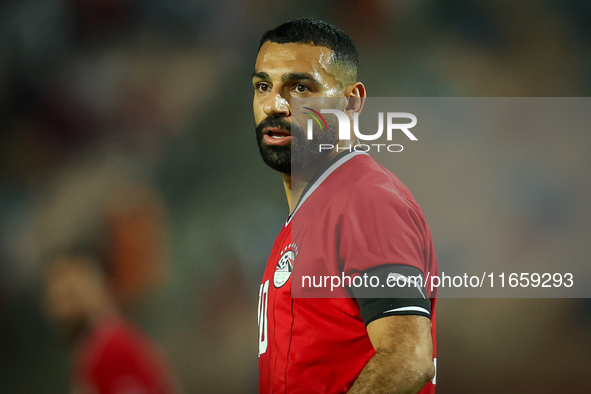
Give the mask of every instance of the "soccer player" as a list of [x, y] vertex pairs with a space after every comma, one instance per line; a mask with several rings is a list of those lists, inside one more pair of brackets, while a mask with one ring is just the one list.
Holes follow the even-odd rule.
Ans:
[[[370, 274], [385, 282], [390, 278], [407, 278], [437, 274], [437, 263], [430, 232], [421, 210], [407, 188], [391, 173], [379, 165], [367, 154], [343, 149], [352, 141], [340, 141], [337, 131], [330, 127], [308, 142], [292, 118], [292, 100], [298, 97], [343, 97], [349, 99], [348, 114], [360, 111], [366, 93], [364, 85], [357, 80], [358, 55], [354, 42], [341, 30], [325, 22], [304, 18], [287, 22], [265, 33], [261, 39], [252, 80], [254, 88], [253, 105], [258, 146], [265, 163], [282, 174], [290, 214], [275, 242], [260, 286], [258, 315], [259, 333], [259, 393], [411, 393], [432, 394], [435, 390], [436, 359], [435, 340], [435, 296], [422, 285], [393, 288], [390, 297], [371, 296], [363, 287], [351, 289], [353, 297], [311, 298], [293, 296], [295, 273], [303, 267], [311, 267], [325, 273], [355, 276]], [[335, 150], [318, 152], [318, 141], [335, 145]]]
[[179, 392], [179, 385], [166, 361], [154, 344], [142, 333], [122, 317], [118, 310], [107, 280], [106, 270], [99, 254], [85, 246], [54, 255], [48, 263], [44, 303], [48, 316], [53, 324], [74, 347], [74, 366], [71, 382], [72, 393], [120, 394], [138, 393], [147, 394], [170, 394]]

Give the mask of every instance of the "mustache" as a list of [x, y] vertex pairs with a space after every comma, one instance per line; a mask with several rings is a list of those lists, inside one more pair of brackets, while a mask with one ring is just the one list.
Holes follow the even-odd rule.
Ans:
[[287, 121], [284, 117], [267, 117], [257, 125], [256, 130], [258, 133], [262, 133], [262, 130], [268, 127], [277, 128], [281, 128], [287, 131], [291, 131], [291, 122]]

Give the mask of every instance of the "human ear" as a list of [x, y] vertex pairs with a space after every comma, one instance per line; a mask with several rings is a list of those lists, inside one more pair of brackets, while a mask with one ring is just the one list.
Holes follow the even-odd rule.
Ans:
[[345, 111], [350, 112], [361, 113], [365, 102], [366, 94], [365, 86], [360, 82], [356, 82], [353, 84], [348, 86], [345, 90], [344, 94], [348, 101]]

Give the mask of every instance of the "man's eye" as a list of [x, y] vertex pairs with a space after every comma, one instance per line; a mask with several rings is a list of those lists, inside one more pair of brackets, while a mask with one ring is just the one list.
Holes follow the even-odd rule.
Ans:
[[306, 85], [300, 84], [296, 84], [294, 88], [295, 92], [298, 93], [304, 93], [309, 91], [309, 89]]
[[270, 86], [266, 83], [258, 83], [257, 85], [256, 83], [256, 88], [258, 91], [265, 92], [269, 90], [270, 88]]

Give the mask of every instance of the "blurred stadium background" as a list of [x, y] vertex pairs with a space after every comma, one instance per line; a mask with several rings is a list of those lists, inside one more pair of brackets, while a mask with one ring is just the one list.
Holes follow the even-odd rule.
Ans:
[[[591, 2], [584, 0], [509, 1], [505, 0], [370, 0], [296, 1], [246, 0], [4, 0], [0, 8], [0, 393], [66, 393], [70, 366], [69, 351], [48, 325], [41, 308], [43, 257], [52, 250], [84, 238], [109, 236], [117, 296], [128, 316], [148, 332], [167, 353], [187, 393], [256, 393], [256, 304], [259, 276], [287, 209], [279, 176], [260, 161], [254, 137], [250, 80], [260, 34], [284, 21], [303, 15], [323, 19], [340, 26], [356, 39], [362, 58], [360, 77], [372, 96], [589, 96], [591, 89]], [[500, 131], [475, 134], [454, 153], [440, 158], [449, 168], [448, 177], [434, 181], [428, 177], [433, 160], [413, 160], [412, 178], [400, 175], [422, 206], [432, 228], [441, 266], [514, 256], [530, 261], [542, 253], [589, 263], [590, 139], [560, 141], [560, 149], [535, 135], [507, 136]], [[586, 300], [443, 299], [439, 301], [438, 320], [439, 371], [437, 393], [552, 393], [583, 392], [591, 365], [591, 304]], [[488, 178], [504, 186], [503, 196], [473, 192]], [[470, 156], [486, 154], [487, 178], [470, 165]], [[462, 136], [438, 136], [449, 147]], [[493, 220], [501, 209], [511, 212], [508, 220]]]

